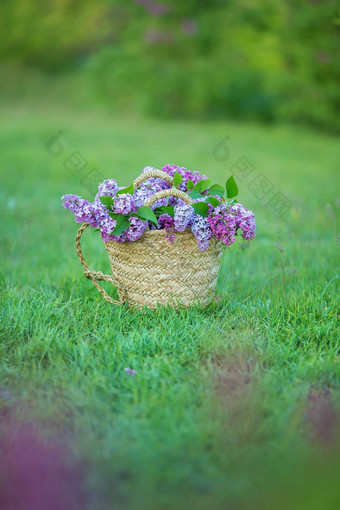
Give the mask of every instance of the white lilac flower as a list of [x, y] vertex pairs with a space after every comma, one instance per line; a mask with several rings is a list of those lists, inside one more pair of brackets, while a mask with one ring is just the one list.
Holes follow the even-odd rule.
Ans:
[[201, 216], [195, 215], [194, 219], [192, 223], [192, 231], [198, 242], [199, 249], [203, 252], [208, 249], [211, 237], [212, 237], [212, 233], [209, 222], [207, 218]]
[[194, 211], [192, 206], [185, 203], [181, 201], [182, 202], [175, 206], [174, 221], [175, 228], [178, 232], [182, 232], [186, 230], [191, 224], [194, 217]]
[[132, 212], [135, 212], [136, 210], [134, 202], [132, 195], [131, 195], [127, 193], [123, 193], [125, 194], [120, 194], [115, 196], [114, 201], [114, 209], [116, 213], [120, 214], [127, 215]]

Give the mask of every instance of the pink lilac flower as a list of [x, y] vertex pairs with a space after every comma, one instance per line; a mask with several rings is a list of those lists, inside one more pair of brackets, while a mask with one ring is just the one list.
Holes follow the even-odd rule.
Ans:
[[130, 194], [126, 193], [122, 194], [120, 194], [114, 197], [114, 209], [116, 213], [120, 214], [127, 215], [132, 212], [136, 212], [137, 209], [136, 209], [133, 198]]
[[212, 235], [212, 233], [209, 222], [207, 218], [201, 216], [195, 215], [192, 225], [191, 229], [198, 242], [199, 249], [203, 252], [208, 249]]
[[182, 232], [189, 228], [194, 217], [194, 211], [191, 205], [188, 205], [182, 202], [175, 206], [174, 222], [175, 228], [178, 232]]
[[213, 234], [218, 240], [229, 246], [235, 242], [236, 235], [239, 228], [242, 232], [242, 237], [247, 240], [252, 240], [255, 236], [256, 227], [254, 214], [242, 206], [242, 204], [237, 203], [229, 207], [223, 205], [223, 204], [215, 208], [213, 214], [209, 216], [208, 220]]
[[175, 230], [174, 219], [169, 215], [168, 214], [164, 214], [159, 217], [158, 221], [159, 229], [164, 229], [166, 232], [166, 237], [172, 245], [176, 237], [174, 236]]
[[146, 229], [148, 225], [148, 221], [143, 221], [142, 219], [135, 216], [133, 216], [129, 218], [130, 224], [131, 226], [127, 229], [126, 233], [128, 241], [132, 242], [136, 241], [142, 236]]
[[208, 217], [208, 221], [213, 235], [215, 236], [217, 240], [221, 241], [228, 246], [234, 243], [238, 225], [236, 216], [232, 214], [227, 213], [227, 211], [222, 209], [218, 213]]

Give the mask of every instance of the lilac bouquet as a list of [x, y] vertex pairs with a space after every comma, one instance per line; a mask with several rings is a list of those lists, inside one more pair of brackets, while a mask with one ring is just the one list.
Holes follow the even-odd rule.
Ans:
[[[115, 241], [121, 243], [137, 241], [148, 230], [163, 229], [169, 242], [174, 243], [176, 232], [191, 230], [197, 240], [199, 249], [203, 252], [208, 249], [210, 241], [213, 237], [228, 246], [234, 243], [238, 234], [248, 241], [254, 239], [256, 228], [255, 218], [253, 213], [235, 200], [238, 193], [237, 185], [233, 176], [228, 179], [225, 187], [213, 183], [206, 176], [197, 171], [192, 171], [176, 165], [166, 165], [161, 169], [173, 178], [174, 187], [189, 194], [194, 203], [190, 206], [178, 197], [166, 197], [159, 200], [150, 207], [144, 205], [147, 200], [157, 192], [171, 188], [169, 183], [159, 178], [151, 177], [144, 181], [136, 190], [131, 186], [127, 188], [119, 187], [114, 179], [106, 180], [99, 185], [97, 195], [92, 203], [74, 195], [63, 195], [62, 200], [63, 206], [74, 214], [76, 223], [88, 222], [90, 226], [99, 229], [104, 242]], [[150, 166], [141, 171], [153, 170]]]

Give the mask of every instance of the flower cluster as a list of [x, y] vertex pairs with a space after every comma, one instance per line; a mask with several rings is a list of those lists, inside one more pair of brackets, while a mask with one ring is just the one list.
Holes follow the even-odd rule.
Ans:
[[175, 227], [177, 232], [183, 232], [191, 226], [194, 216], [194, 211], [192, 206], [183, 203], [183, 205], [179, 203], [175, 208], [174, 217], [174, 221]]
[[218, 206], [208, 218], [209, 225], [212, 233], [216, 239], [222, 242], [227, 246], [231, 245], [235, 242], [238, 229], [242, 232], [241, 234], [244, 239], [249, 240], [254, 239], [256, 230], [255, 215], [239, 203], [237, 203], [228, 207], [224, 205]]
[[162, 171], [166, 172], [168, 174], [173, 178], [176, 172], [180, 174], [183, 180], [179, 187], [180, 190], [185, 191], [187, 190], [187, 186], [189, 179], [194, 185], [203, 180], [207, 180], [207, 175], [202, 174], [198, 171], [193, 171], [189, 170], [184, 167], [180, 167], [176, 165], [172, 164], [173, 165], [167, 165], [162, 167]]
[[175, 240], [175, 235], [174, 235], [176, 231], [175, 228], [174, 220], [170, 215], [166, 214], [162, 214], [158, 219], [158, 223], [159, 229], [164, 229], [166, 232], [166, 238], [171, 242], [169, 243], [173, 244]]
[[134, 202], [133, 196], [127, 193], [123, 193], [125, 194], [120, 194], [115, 197], [114, 200], [114, 209], [116, 213], [120, 214], [127, 215], [132, 212], [136, 212], [136, 208]]
[[209, 222], [207, 218], [200, 216], [195, 216], [191, 228], [193, 233], [197, 240], [199, 249], [203, 252], [208, 249], [211, 237], [212, 237], [212, 232], [210, 228]]
[[[238, 232], [246, 240], [250, 241], [255, 238], [256, 227], [255, 218], [253, 213], [235, 200], [227, 202], [223, 197], [224, 188], [215, 184], [211, 189], [206, 176], [197, 171], [192, 171], [176, 165], [166, 165], [161, 170], [172, 177], [177, 177], [177, 188], [191, 195], [194, 205], [189, 205], [179, 198], [171, 196], [160, 199], [149, 208], [145, 206], [146, 201], [157, 192], [171, 188], [170, 184], [166, 181], [157, 177], [148, 178], [140, 184], [137, 189], [119, 187], [115, 179], [109, 179], [100, 184], [94, 202], [90, 202], [75, 195], [63, 195], [62, 200], [63, 206], [72, 212], [77, 223], [87, 222], [92, 227], [98, 228], [104, 241], [135, 242], [148, 230], [164, 230], [167, 238], [172, 244], [175, 240], [175, 234], [190, 230], [196, 238], [199, 249], [203, 251], [208, 250], [212, 237], [229, 247], [235, 242]], [[142, 173], [153, 168], [145, 167]]]

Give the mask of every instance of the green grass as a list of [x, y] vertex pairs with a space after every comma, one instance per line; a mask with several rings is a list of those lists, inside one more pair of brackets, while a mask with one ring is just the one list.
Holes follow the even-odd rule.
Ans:
[[[338, 251], [339, 173], [340, 146], [335, 138], [301, 129], [222, 123], [201, 124], [117, 119], [93, 112], [63, 111], [47, 104], [43, 108], [8, 105], [2, 107], [1, 150], [1, 307], [0, 386], [11, 393], [12, 400], [0, 399], [0, 417], [9, 411], [19, 423], [28, 419], [40, 424], [48, 437], [62, 437], [70, 446], [72, 455], [86, 465], [84, 479], [90, 508], [102, 510], [115, 508], [184, 509], [329, 509], [338, 508], [338, 440], [336, 427], [339, 407]], [[255, 166], [253, 174], [262, 173], [294, 203], [286, 217], [278, 219], [270, 206], [255, 197], [247, 187], [251, 180], [239, 181], [240, 201], [256, 213], [259, 235], [246, 251], [237, 246], [225, 252], [217, 289], [222, 301], [205, 309], [140, 311], [108, 305], [88, 280], [84, 279], [73, 243], [77, 228], [70, 213], [61, 208], [60, 195], [70, 192], [92, 198], [82, 185], [80, 177], [71, 175], [62, 164], [72, 151], [79, 151], [105, 178], [114, 177], [127, 186], [143, 166], [173, 162], [202, 171], [223, 184], [237, 158], [244, 156]], [[110, 271], [98, 232], [84, 234], [84, 250], [91, 269]], [[229, 135], [230, 161], [216, 163], [211, 151], [224, 135]], [[45, 142], [61, 130], [65, 153], [57, 158], [47, 155]], [[128, 377], [123, 370], [128, 366], [138, 371], [135, 378]]]

